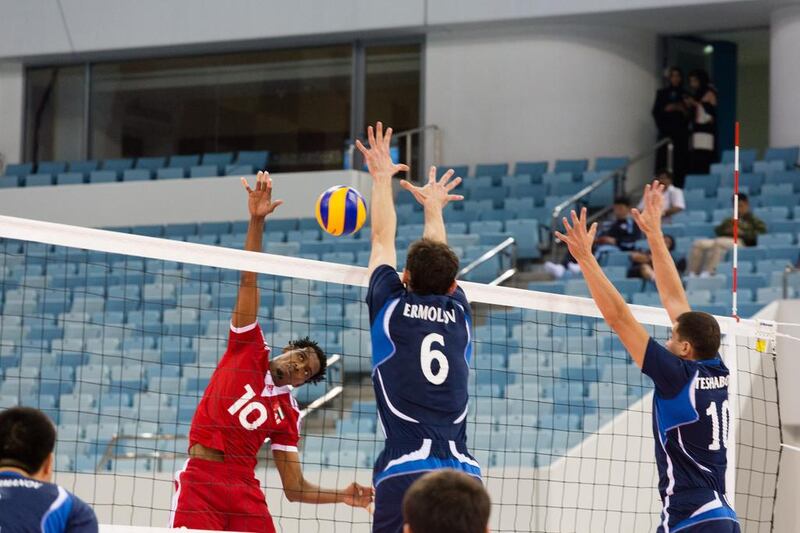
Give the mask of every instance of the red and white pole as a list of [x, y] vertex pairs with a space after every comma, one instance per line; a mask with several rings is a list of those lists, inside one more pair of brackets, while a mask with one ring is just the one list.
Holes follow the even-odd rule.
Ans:
[[738, 226], [739, 218], [738, 214], [739, 186], [739, 176], [740, 168], [739, 164], [740, 136], [740, 125], [738, 121], [735, 124], [734, 168], [733, 218], [733, 239], [734, 243], [733, 250], [733, 264], [732, 301], [732, 316], [738, 320], [737, 294], [738, 278]]

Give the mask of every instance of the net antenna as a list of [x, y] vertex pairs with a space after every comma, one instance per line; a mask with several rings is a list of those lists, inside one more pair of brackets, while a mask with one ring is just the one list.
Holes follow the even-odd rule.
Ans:
[[737, 321], [739, 320], [737, 304], [738, 268], [738, 231], [739, 215], [738, 211], [739, 205], [739, 197], [740, 147], [740, 124], [737, 120], [735, 124], [734, 155], [734, 182], [733, 205], [733, 239], [734, 243], [733, 250], [732, 301], [732, 315]]

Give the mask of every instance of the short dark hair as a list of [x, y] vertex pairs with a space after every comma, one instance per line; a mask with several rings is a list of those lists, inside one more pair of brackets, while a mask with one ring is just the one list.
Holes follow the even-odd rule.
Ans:
[[615, 205], [624, 205], [629, 207], [631, 205], [629, 197], [622, 195], [619, 196], [616, 196], [613, 201], [614, 206]]
[[679, 67], [674, 65], [669, 68], [669, 74], [673, 74], [671, 73], [676, 72], [679, 73], [683, 78], [683, 70]]
[[669, 170], [665, 168], [662, 168], [658, 169], [655, 175], [657, 178], [662, 176], [666, 176], [672, 181], [674, 181], [674, 177], [672, 172]]
[[738, 196], [738, 200], [741, 201], [747, 202], [749, 205], [749, 199], [746, 193], [739, 193]]
[[462, 472], [450, 469], [444, 469], [429, 473], [416, 480], [407, 491], [404, 497], [402, 506], [404, 523], [408, 524], [414, 533], [439, 533], [445, 531], [452, 533], [485, 533], [491, 510], [491, 502], [489, 496], [480, 481]]
[[447, 294], [456, 278], [459, 268], [459, 259], [455, 254], [446, 244], [424, 238], [411, 244], [408, 250], [405, 269], [409, 272], [411, 289], [415, 293], [421, 295], [442, 295]]
[[721, 341], [721, 334], [719, 325], [716, 319], [710, 314], [703, 312], [689, 311], [678, 316], [677, 321], [677, 334], [680, 339], [688, 342], [692, 345], [695, 356], [699, 359], [712, 359], [717, 357]]
[[50, 419], [40, 410], [28, 407], [12, 407], [0, 413], [0, 467], [12, 467], [21, 469], [29, 474], [33, 474], [40, 470], [47, 458], [54, 450], [56, 439], [56, 430]]
[[311, 340], [309, 336], [288, 342], [291, 349], [301, 349], [311, 347], [317, 355], [321, 369], [313, 376], [312, 375], [305, 383], [317, 383], [324, 380], [327, 366], [327, 357], [325, 353], [321, 348], [316, 341]]

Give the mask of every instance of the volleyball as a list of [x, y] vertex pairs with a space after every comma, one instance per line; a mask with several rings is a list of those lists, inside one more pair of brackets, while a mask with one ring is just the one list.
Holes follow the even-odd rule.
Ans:
[[338, 185], [328, 189], [319, 196], [316, 203], [316, 217], [321, 229], [334, 236], [350, 235], [360, 230], [366, 220], [367, 208], [365, 199], [355, 188], [343, 185]]

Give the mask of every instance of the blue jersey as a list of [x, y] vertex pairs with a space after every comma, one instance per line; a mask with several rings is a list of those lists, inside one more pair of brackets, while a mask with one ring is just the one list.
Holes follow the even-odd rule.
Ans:
[[653, 404], [653, 431], [656, 442], [655, 452], [659, 476], [659, 490], [663, 503], [662, 520], [658, 531], [668, 533], [687, 529], [695, 524], [721, 520], [736, 521], [736, 516], [725, 497], [728, 437], [731, 417], [728, 394], [729, 371], [720, 358], [698, 361], [684, 360], [674, 355], [651, 338], [646, 349], [642, 372], [654, 380], [655, 388]]
[[370, 318], [372, 345], [372, 378], [377, 402], [379, 421], [386, 437], [386, 445], [375, 465], [375, 486], [390, 477], [444, 468], [455, 468], [480, 477], [480, 466], [467, 451], [465, 418], [467, 414], [469, 365], [472, 354], [470, 305], [460, 287], [448, 295], [418, 295], [405, 289], [394, 268], [384, 265], [377, 268], [372, 275], [367, 296]]
[[98, 524], [94, 512], [88, 505], [58, 485], [38, 481], [14, 472], [2, 471], [0, 475], [0, 532], [5, 533], [98, 533]]

